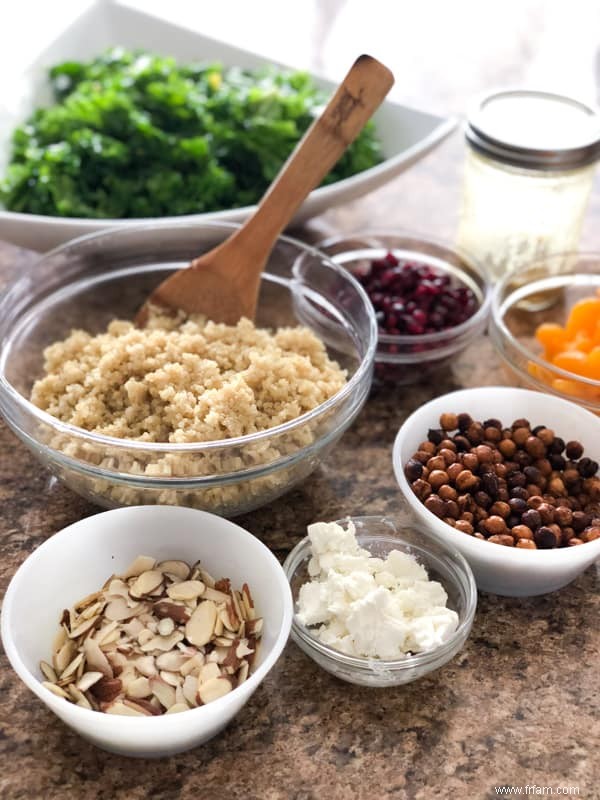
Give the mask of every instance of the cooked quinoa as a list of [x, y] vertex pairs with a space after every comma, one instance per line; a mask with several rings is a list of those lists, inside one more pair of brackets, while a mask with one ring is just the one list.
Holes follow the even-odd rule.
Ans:
[[58, 419], [84, 429], [119, 438], [151, 442], [185, 443], [219, 440], [246, 435], [288, 422], [311, 410], [338, 392], [346, 381], [346, 372], [328, 357], [324, 344], [306, 327], [283, 328], [273, 332], [257, 328], [247, 318], [232, 326], [196, 319], [181, 320], [157, 315], [144, 330], [128, 321], [113, 320], [105, 332], [94, 335], [75, 329], [66, 340], [54, 343], [45, 350], [45, 376], [34, 383], [31, 401]]

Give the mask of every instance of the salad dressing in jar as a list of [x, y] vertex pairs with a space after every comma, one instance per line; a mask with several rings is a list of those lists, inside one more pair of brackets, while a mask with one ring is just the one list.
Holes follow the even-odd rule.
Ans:
[[600, 154], [600, 114], [590, 106], [561, 95], [531, 90], [504, 90], [487, 94], [477, 102], [468, 117], [465, 130], [467, 150], [457, 245], [483, 263], [494, 279], [554, 253], [576, 250], [585, 211], [592, 186], [594, 165]]

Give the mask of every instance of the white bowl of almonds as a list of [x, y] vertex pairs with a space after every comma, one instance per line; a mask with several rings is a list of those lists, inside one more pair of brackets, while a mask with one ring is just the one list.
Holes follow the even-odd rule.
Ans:
[[191, 748], [215, 736], [241, 709], [280, 656], [288, 638], [292, 617], [291, 591], [282, 568], [267, 547], [240, 526], [209, 513], [181, 507], [141, 506], [103, 512], [74, 523], [47, 540], [26, 560], [13, 577], [3, 601], [1, 628], [3, 645], [13, 667], [25, 684], [64, 722], [99, 747], [125, 755], [145, 757], [164, 756]]

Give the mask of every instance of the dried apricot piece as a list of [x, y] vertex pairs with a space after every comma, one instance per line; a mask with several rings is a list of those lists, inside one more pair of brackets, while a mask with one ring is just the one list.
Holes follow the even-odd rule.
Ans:
[[557, 367], [581, 375], [585, 374], [585, 367], [587, 359], [586, 354], [576, 350], [568, 350], [556, 355], [553, 360], [553, 364]]
[[595, 332], [600, 316], [600, 298], [589, 297], [581, 299], [574, 304], [570, 311], [568, 320], [566, 330], [569, 335], [573, 335], [580, 331], [584, 331], [591, 335]]
[[546, 350], [545, 358], [551, 359], [553, 355], [561, 351], [564, 347], [567, 341], [567, 333], [563, 327], [555, 323], [543, 323], [538, 326], [535, 336], [538, 341]]

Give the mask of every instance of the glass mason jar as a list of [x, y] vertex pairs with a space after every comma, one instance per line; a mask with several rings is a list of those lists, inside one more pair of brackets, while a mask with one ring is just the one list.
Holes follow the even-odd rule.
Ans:
[[593, 181], [594, 165], [600, 153], [600, 116], [596, 110], [578, 101], [559, 95], [530, 90], [505, 90], [487, 94], [478, 101], [468, 116], [465, 131], [467, 147], [457, 245], [485, 265], [494, 279], [500, 279], [507, 271], [515, 271], [548, 255], [577, 249], [583, 220]]

